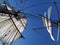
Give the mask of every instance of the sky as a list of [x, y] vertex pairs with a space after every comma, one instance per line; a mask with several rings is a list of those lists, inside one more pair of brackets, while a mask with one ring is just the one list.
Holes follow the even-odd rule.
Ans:
[[[60, 2], [60, 0], [23, 0], [21, 1], [21, 0], [9, 0], [7, 2], [7, 4], [15, 8], [16, 10], [20, 10], [21, 12], [23, 12], [23, 13], [28, 13], [28, 14], [24, 14], [27, 17], [27, 24], [26, 24], [26, 29], [23, 32], [22, 34], [25, 37], [25, 39], [21, 38], [17, 40], [15, 42], [14, 41], [12, 45], [54, 45], [55, 44], [55, 42], [51, 40], [49, 33], [47, 32], [47, 29], [45, 28], [44, 29], [33, 30], [34, 28], [41, 28], [41, 27], [44, 27], [44, 24], [43, 24], [42, 18], [40, 17], [41, 14], [43, 16], [44, 12], [47, 12], [47, 11], [49, 7], [52, 6], [52, 13], [51, 13], [51, 18], [54, 21], [57, 20], [57, 13], [56, 12], [55, 6], [53, 2], [56, 1], [56, 2]], [[53, 30], [54, 32], [53, 33], [54, 33], [54, 37], [56, 39], [56, 36], [57, 36], [57, 27], [53, 27]], [[57, 43], [57, 45], [60, 45], [60, 37]], [[60, 8], [60, 3], [57, 4], [60, 13], [60, 9], [59, 8]], [[3, 0], [1, 0], [0, 2], [3, 2]], [[31, 14], [34, 15], [34, 16], [31, 16]], [[2, 42], [0, 42], [1, 44], [0, 45], [2, 45]], [[37, 17], [34, 17], [34, 16], [37, 16]], [[28, 14], [30, 14], [29, 16]], [[46, 3], [46, 2], [48, 2]], [[22, 2], [23, 1], [23, 2]], [[9, 4], [8, 4], [9, 3]], [[55, 26], [55, 25], [54, 25]]]

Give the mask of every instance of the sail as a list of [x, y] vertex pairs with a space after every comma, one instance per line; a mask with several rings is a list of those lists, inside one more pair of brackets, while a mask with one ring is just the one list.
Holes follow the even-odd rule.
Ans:
[[48, 20], [46, 17], [46, 11], [44, 14], [45, 17], [42, 17], [44, 24], [44, 25], [47, 29], [48, 33], [49, 33], [52, 40], [55, 41], [55, 40], [52, 33], [53, 33], [52, 30], [52, 25], [50, 19], [52, 7], [50, 6], [48, 9]]
[[[21, 38], [21, 34], [24, 30], [26, 25], [26, 18], [22, 18], [18, 20], [15, 17], [12, 16], [12, 20], [10, 19], [9, 14], [3, 14], [3, 13], [0, 13], [0, 38], [2, 40], [3, 44], [7, 44], [7, 43], [10, 43], [17, 40], [17, 39]], [[14, 21], [15, 25], [13, 24], [12, 20]], [[19, 29], [17, 30], [16, 27]], [[17, 26], [15, 27], [15, 25]], [[18, 32], [18, 30], [20, 31]], [[21, 32], [19, 33], [19, 32]], [[21, 14], [20, 14], [21, 15]], [[24, 26], [23, 26], [24, 25]]]
[[8, 6], [7, 4], [7, 9], [9, 10], [13, 10]]

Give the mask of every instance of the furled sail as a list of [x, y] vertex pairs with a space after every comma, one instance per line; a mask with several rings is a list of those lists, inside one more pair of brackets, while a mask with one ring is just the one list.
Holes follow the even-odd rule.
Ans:
[[[27, 23], [26, 17], [25, 19], [22, 13], [20, 14], [19, 12], [19, 16], [20, 16], [18, 20], [16, 19], [14, 15], [7, 14], [3, 13], [0, 13], [0, 39], [3, 43], [4, 44], [11, 43], [16, 40], [22, 37], [21, 33], [23, 32], [26, 26], [26, 21]], [[11, 8], [7, 7], [8, 10], [11, 10]]]
[[49, 33], [52, 40], [55, 41], [55, 40], [52, 33], [53, 33], [52, 30], [52, 24], [50, 20], [51, 12], [52, 8], [51, 5], [48, 9], [48, 20], [46, 17], [46, 11], [44, 14], [45, 17], [42, 17], [44, 24], [44, 25], [47, 29], [48, 33]]

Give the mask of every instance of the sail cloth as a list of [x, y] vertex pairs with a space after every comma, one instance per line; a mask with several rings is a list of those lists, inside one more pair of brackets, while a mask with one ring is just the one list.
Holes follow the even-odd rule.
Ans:
[[44, 25], [47, 29], [48, 33], [49, 33], [52, 40], [55, 41], [54, 37], [53, 36], [52, 28], [52, 24], [50, 20], [51, 16], [50, 18], [51, 14], [52, 7], [51, 5], [48, 9], [48, 20], [46, 17], [47, 13], [45, 11], [44, 16], [45, 17], [42, 17], [44, 24]]
[[[0, 13], [0, 39], [3, 43], [4, 44], [10, 43], [20, 38], [21, 38], [21, 34], [24, 30], [26, 25], [26, 18], [22, 18], [18, 20], [14, 17], [12, 16], [12, 20], [11, 19], [10, 20], [9, 14], [6, 14]], [[13, 22], [11, 21], [13, 20], [15, 24], [14, 26]], [[19, 29], [17, 30], [16, 28], [17, 27]], [[21, 33], [18, 32], [18, 31], [19, 30]], [[15, 25], [17, 26], [15, 27]], [[20, 13], [20, 15], [21, 15], [21, 14]], [[23, 27], [23, 25], [24, 25], [24, 26]]]

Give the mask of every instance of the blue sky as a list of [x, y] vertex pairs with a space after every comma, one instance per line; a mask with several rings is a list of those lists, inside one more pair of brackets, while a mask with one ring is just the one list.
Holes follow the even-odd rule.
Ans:
[[[53, 21], [57, 19], [57, 16], [55, 15], [57, 15], [55, 7], [53, 3], [50, 2], [57, 1], [55, 2], [60, 2], [59, 0], [52, 0], [54, 1], [50, 0], [23, 0], [23, 2], [22, 4], [20, 0], [8, 0], [9, 5], [13, 7], [17, 10], [22, 10], [20, 11], [25, 13], [32, 14], [39, 17], [40, 18], [35, 17], [31, 17], [31, 15], [28, 16], [27, 15], [27, 14], [23, 14], [27, 16], [27, 20], [27, 25], [25, 30], [22, 34], [25, 38], [26, 39], [20, 38], [22, 39], [19, 39], [12, 44], [13, 45], [53, 45], [55, 42], [52, 41], [49, 34], [46, 29], [32, 30], [33, 28], [37, 28], [45, 26], [43, 24], [43, 23], [42, 19], [38, 16], [41, 16], [37, 14], [39, 14], [43, 15], [44, 12], [48, 12], [47, 11], [50, 5], [51, 6], [53, 7], [52, 11], [51, 18]], [[55, 27], [53, 27], [54, 34], [55, 40], [56, 38], [57, 32], [57, 28]], [[56, 4], [58, 5], [58, 8], [60, 11], [59, 7], [60, 9], [60, 4]], [[57, 44], [58, 45], [60, 45], [59, 41], [60, 43], [60, 37], [59, 40]], [[3, 0], [1, 0], [1, 1], [2, 1]], [[47, 2], [47, 3], [46, 4], [46, 2]]]

